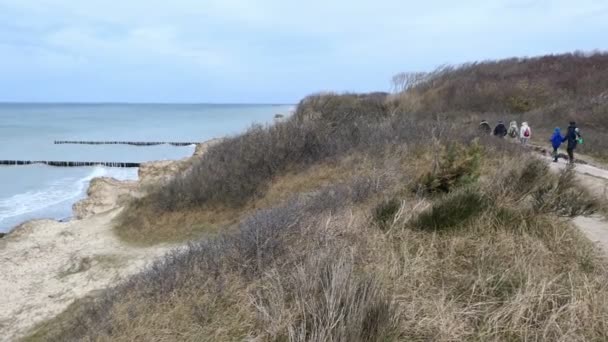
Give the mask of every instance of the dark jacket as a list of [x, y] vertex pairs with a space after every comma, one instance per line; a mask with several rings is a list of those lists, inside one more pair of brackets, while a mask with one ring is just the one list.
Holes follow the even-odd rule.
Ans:
[[566, 134], [562, 141], [564, 142], [567, 141], [567, 149], [572, 150], [576, 148], [578, 142], [577, 139], [578, 137], [576, 131], [576, 126], [574, 125], [570, 125]]
[[554, 134], [553, 135], [550, 140], [554, 149], [558, 149], [561, 145], [564, 140], [565, 139], [561, 136], [561, 132], [559, 128], [555, 128]]
[[507, 135], [507, 130], [506, 126], [502, 123], [500, 123], [495, 127], [494, 131], [494, 135], [499, 137], [503, 137]]

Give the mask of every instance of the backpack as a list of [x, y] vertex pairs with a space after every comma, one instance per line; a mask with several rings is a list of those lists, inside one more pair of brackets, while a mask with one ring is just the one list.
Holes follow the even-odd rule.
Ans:
[[525, 138], [529, 138], [530, 136], [530, 130], [527, 126], [524, 131], [523, 137], [524, 136]]
[[579, 129], [577, 128], [576, 127], [575, 132], [576, 140], [578, 144], [583, 144], [583, 139]]
[[511, 138], [516, 138], [517, 136], [517, 132], [518, 134], [516, 127], [512, 126], [509, 129], [508, 133]]
[[490, 132], [491, 134], [491, 128], [489, 124], [489, 123], [485, 122], [481, 122], [479, 126], [479, 130], [483, 133], [489, 134]]

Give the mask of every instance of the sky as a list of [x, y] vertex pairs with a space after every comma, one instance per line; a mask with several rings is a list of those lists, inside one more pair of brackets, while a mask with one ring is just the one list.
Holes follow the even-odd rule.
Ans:
[[541, 1], [519, 0], [432, 0], [420, 1], [398, 0], [170, 0], [0, 0], [0, 102], [112, 102], [215, 103], [295, 103], [307, 94], [323, 91], [352, 92], [389, 91], [391, 77], [398, 72], [429, 71], [440, 65], [510, 57], [608, 49], [608, 0], [563, 0]]

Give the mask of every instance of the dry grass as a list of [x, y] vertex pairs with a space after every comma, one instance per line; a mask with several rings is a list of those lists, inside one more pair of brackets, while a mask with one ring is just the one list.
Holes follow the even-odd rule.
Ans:
[[458, 340], [490, 341], [517, 340], [571, 341], [576, 340], [606, 340], [608, 298], [602, 261], [595, 259], [590, 245], [573, 229], [548, 219], [531, 222], [529, 228], [543, 230], [543, 239], [533, 234], [517, 231], [482, 220], [475, 222], [476, 229], [465, 229], [457, 234], [429, 234], [406, 229], [393, 234], [394, 247], [389, 253], [379, 252], [374, 264], [383, 265], [385, 281], [392, 290], [400, 307], [402, 336], [409, 340], [453, 341]]
[[160, 213], [149, 206], [141, 205], [141, 201], [126, 207], [123, 213], [114, 224], [114, 233], [124, 241], [137, 246], [147, 246], [162, 243], [175, 243], [199, 238], [203, 235], [213, 235], [238, 222], [241, 212], [230, 208], [207, 208], [203, 210], [186, 210]]
[[[459, 184], [447, 194], [423, 198], [409, 191], [426, 171], [422, 167], [404, 173], [412, 177], [401, 177], [398, 171], [412, 153], [397, 154], [402, 160], [380, 163], [375, 159], [364, 168], [383, 166], [381, 175], [356, 177], [333, 186], [335, 172], [351, 165], [349, 159], [302, 174], [290, 173], [294, 182], [276, 181], [277, 190], [309, 190], [307, 178], [319, 174], [323, 180], [320, 190], [285, 200], [273, 209], [253, 211], [236, 230], [190, 244], [187, 249], [172, 254], [142, 274], [88, 302], [71, 308], [56, 320], [40, 327], [30, 340], [61, 341], [83, 340], [102, 341], [154, 340], [215, 341], [246, 340], [269, 341], [330, 341], [453, 340], [494, 341], [530, 339], [552, 341], [601, 340], [608, 338], [608, 274], [594, 247], [566, 222], [557, 217], [578, 208], [592, 209], [585, 197], [569, 197], [567, 202], [547, 193], [539, 203], [538, 192], [549, 189], [559, 195], [579, 190], [569, 174], [555, 175], [533, 158], [513, 164], [522, 157], [505, 149], [505, 157], [489, 158], [505, 147], [488, 145], [480, 151], [479, 177], [472, 183]], [[442, 207], [448, 212], [464, 204], [476, 210], [464, 220], [445, 220], [441, 229], [426, 230], [418, 224], [420, 218]], [[396, 198], [399, 205], [384, 222], [383, 230], [375, 221], [374, 208], [386, 198]], [[460, 194], [480, 194], [489, 205], [479, 206], [471, 202], [451, 201]], [[416, 152], [432, 160], [432, 148]]]
[[238, 208], [222, 205], [208, 205], [198, 208], [186, 208], [175, 211], [166, 211], [158, 210], [149, 197], [132, 202], [124, 211], [115, 224], [114, 231], [122, 240], [135, 245], [152, 245], [160, 243], [172, 243], [191, 240], [229, 230], [240, 221], [258, 209], [265, 209], [279, 205], [297, 194], [304, 194], [332, 184], [337, 184], [368, 175], [373, 168], [371, 159], [363, 155], [349, 155], [340, 160], [312, 166], [302, 171], [290, 170], [270, 181], [268, 188], [263, 197], [253, 199], [248, 203]]

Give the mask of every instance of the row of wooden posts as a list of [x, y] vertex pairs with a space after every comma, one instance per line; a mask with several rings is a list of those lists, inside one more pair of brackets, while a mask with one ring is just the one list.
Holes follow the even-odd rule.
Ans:
[[75, 144], [98, 145], [122, 145], [145, 146], [166, 145], [179, 146], [188, 146], [196, 144], [195, 142], [143, 142], [121, 141], [54, 141], [54, 144]]
[[[20, 160], [0, 160], [0, 165], [11, 166], [41, 164], [50, 166], [61, 167], [76, 167], [99, 166], [125, 168], [135, 168], [140, 166], [140, 163], [130, 162], [94, 162], [86, 161], [88, 162], [76, 161], [42, 161]], [[195, 142], [143, 142], [121, 141], [54, 141], [54, 144], [76, 144], [99, 145], [116, 145], [149, 146], [163, 145], [182, 146], [188, 146], [196, 144]]]
[[0, 160], [0, 165], [13, 166], [23, 165], [42, 164], [50, 166], [61, 167], [75, 167], [98, 166], [112, 167], [125, 168], [132, 168], [139, 167], [141, 163], [127, 162], [92, 162], [70, 161], [41, 161], [19, 160]]

